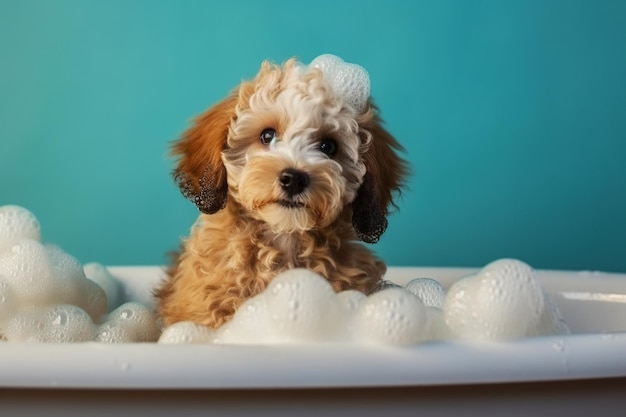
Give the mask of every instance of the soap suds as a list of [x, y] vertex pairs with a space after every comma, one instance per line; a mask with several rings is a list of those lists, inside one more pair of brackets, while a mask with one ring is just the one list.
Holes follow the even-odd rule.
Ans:
[[503, 259], [491, 263], [476, 274], [456, 281], [447, 291], [434, 279], [418, 277], [403, 287], [388, 281], [383, 282], [376, 292], [368, 295], [352, 290], [336, 293], [323, 277], [309, 270], [295, 269], [280, 274], [270, 283], [265, 291], [242, 304], [230, 322], [215, 330], [190, 322], [177, 323], [163, 330], [153, 308], [136, 302], [125, 302], [120, 284], [103, 265], [94, 262], [84, 265], [57, 246], [42, 243], [40, 226], [35, 216], [26, 209], [16, 206], [2, 206], [0, 210], [0, 342], [40, 342], [55, 343], [96, 341], [106, 343], [153, 342], [168, 343], [256, 344], [342, 342], [378, 344], [398, 346], [414, 345], [431, 340], [509, 340], [553, 334], [570, 334], [554, 301], [543, 290], [534, 270], [523, 262], [513, 259]]
[[361, 113], [366, 110], [370, 94], [370, 82], [369, 75], [366, 69], [357, 64], [344, 62], [340, 57], [330, 54], [325, 54], [319, 56], [312, 60], [308, 66], [302, 65], [301, 67], [303, 72], [307, 71], [311, 68], [317, 68], [322, 72], [326, 81], [330, 86], [335, 94], [359, 113]]
[[118, 306], [122, 302], [119, 284], [103, 265], [95, 263], [83, 265], [56, 245], [42, 243], [39, 223], [34, 215], [26, 209], [18, 206], [0, 206], [0, 340], [11, 342], [35, 342], [56, 343], [97, 341], [113, 343], [142, 342], [156, 341], [161, 333], [156, 315], [147, 307], [137, 303], [128, 303]]

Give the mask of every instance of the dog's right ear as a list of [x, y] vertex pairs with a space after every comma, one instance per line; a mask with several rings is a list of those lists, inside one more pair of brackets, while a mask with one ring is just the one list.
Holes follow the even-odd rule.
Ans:
[[225, 206], [228, 191], [226, 170], [221, 157], [222, 152], [226, 146], [230, 123], [235, 116], [235, 110], [238, 100], [238, 94], [235, 92], [228, 97], [211, 108], [195, 119], [194, 123], [172, 147], [172, 155], [179, 157], [173, 175], [184, 196], [194, 202], [200, 211], [207, 214], [213, 214]]
[[408, 163], [397, 153], [405, 150], [398, 142], [383, 126], [382, 121], [378, 115], [378, 109], [370, 102], [373, 112], [369, 113], [370, 118], [363, 126], [371, 135], [371, 143], [367, 151], [362, 157], [367, 170], [360, 188], [355, 199], [352, 204], [353, 212], [352, 223], [359, 239], [368, 243], [376, 243], [385, 231], [388, 224], [387, 217], [389, 208], [395, 206], [394, 199], [395, 194], [399, 194], [409, 173]]

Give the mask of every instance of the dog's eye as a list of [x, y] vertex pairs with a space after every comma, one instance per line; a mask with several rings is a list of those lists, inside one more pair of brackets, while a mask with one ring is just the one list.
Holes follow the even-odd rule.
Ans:
[[320, 141], [319, 148], [323, 153], [331, 157], [335, 155], [337, 152], [337, 144], [335, 140], [330, 138], [325, 138]]
[[271, 128], [266, 128], [261, 132], [260, 139], [261, 143], [265, 145], [269, 145], [276, 136], [276, 132], [275, 129]]

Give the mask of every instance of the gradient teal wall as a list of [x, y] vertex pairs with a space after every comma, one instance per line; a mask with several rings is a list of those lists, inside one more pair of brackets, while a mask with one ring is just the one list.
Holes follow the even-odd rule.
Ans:
[[243, 78], [253, 76], [262, 60], [282, 61], [294, 55], [305, 61], [327, 51], [364, 66], [370, 71], [373, 94], [381, 108], [389, 130], [405, 145], [414, 173], [397, 213], [391, 217], [389, 230], [375, 248], [391, 265], [479, 266], [500, 257], [517, 257], [538, 268], [626, 270], [626, 1], [594, 1], [337, 1], [16, 1], [0, 0], [0, 204], [20, 204], [34, 211], [42, 223], [44, 240], [57, 243], [84, 262], [99, 261], [108, 264], [161, 264], [196, 217], [195, 207], [181, 196], [169, 176], [173, 162], [167, 156], [168, 144], [186, 127], [190, 118], [221, 98]]

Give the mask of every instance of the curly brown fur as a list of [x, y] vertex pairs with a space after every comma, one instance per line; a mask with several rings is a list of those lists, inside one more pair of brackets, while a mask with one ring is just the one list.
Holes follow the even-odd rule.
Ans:
[[[188, 320], [216, 328], [231, 318], [243, 301], [263, 291], [271, 280], [282, 271], [299, 267], [310, 269], [324, 276], [336, 291], [354, 289], [368, 293], [378, 285], [386, 269], [385, 264], [357, 240], [375, 242], [385, 230], [389, 208], [407, 173], [407, 165], [396, 153], [402, 147], [383, 127], [376, 108], [370, 101], [364, 111], [357, 111], [336, 94], [318, 69], [302, 70], [293, 58], [281, 66], [264, 63], [255, 79], [243, 83], [228, 97], [204, 113], [173, 147], [173, 152], [179, 159], [174, 175], [184, 195], [194, 201], [202, 212], [169, 273], [170, 277], [156, 292], [159, 302], [159, 311], [166, 324]], [[269, 138], [267, 129], [275, 132], [274, 140], [260, 140], [260, 135]]]

